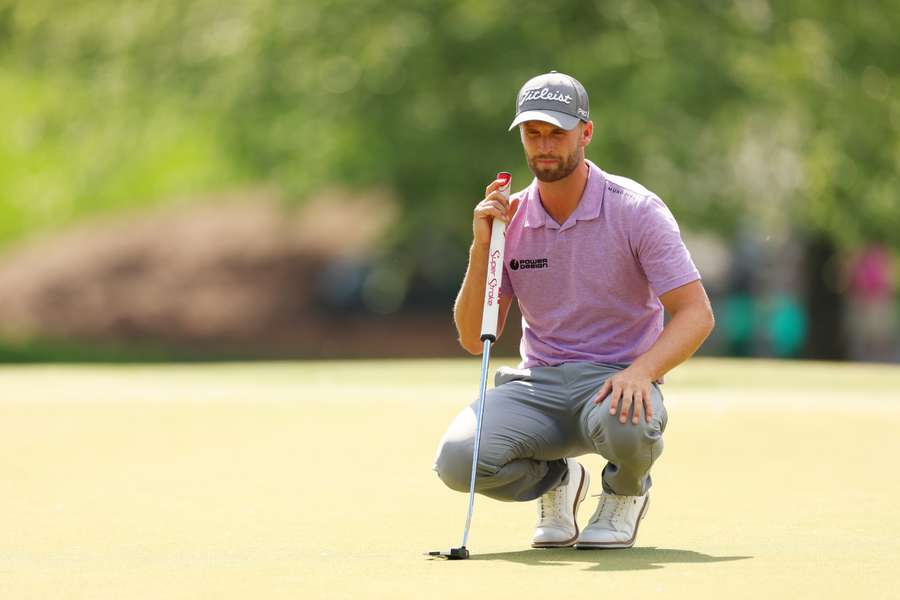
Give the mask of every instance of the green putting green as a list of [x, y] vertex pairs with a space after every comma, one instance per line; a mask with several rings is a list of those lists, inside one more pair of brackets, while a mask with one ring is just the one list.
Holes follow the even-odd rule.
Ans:
[[[655, 467], [651, 507], [633, 550], [531, 550], [529, 544], [536, 512], [533, 503], [504, 503], [477, 498], [467, 561], [428, 560], [422, 553], [460, 545], [467, 495], [447, 490], [430, 469], [436, 445], [448, 422], [476, 393], [481, 362], [474, 358], [444, 361], [367, 361], [159, 366], [21, 366], [0, 368], [0, 458], [4, 482], [0, 500], [0, 598], [227, 598], [536, 598], [566, 596], [621, 598], [897, 598], [900, 557], [900, 478], [895, 467], [900, 453], [900, 366], [696, 359], [671, 373], [664, 388], [669, 415], [665, 452]], [[582, 459], [593, 475], [592, 493], [599, 492], [600, 456]], [[584, 524], [596, 503], [589, 498], [579, 514]]]

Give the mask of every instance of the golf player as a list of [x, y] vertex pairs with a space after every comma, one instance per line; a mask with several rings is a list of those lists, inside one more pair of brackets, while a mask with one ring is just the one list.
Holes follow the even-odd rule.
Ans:
[[[521, 362], [517, 368], [500, 367], [486, 396], [475, 491], [503, 501], [538, 501], [538, 516], [532, 547], [623, 548], [634, 546], [638, 527], [649, 506], [650, 469], [662, 452], [667, 416], [660, 388], [663, 375], [693, 354], [713, 329], [714, 317], [699, 274], [683, 242], [675, 219], [661, 199], [635, 181], [605, 172], [584, 156], [594, 134], [585, 87], [572, 77], [555, 71], [529, 79], [518, 93], [515, 117], [509, 129], [517, 128], [534, 181], [507, 201], [494, 180], [474, 210], [473, 236], [467, 271], [455, 304], [454, 317], [461, 345], [472, 354], [482, 353], [480, 333], [492, 219], [501, 219], [507, 223], [498, 333], [502, 331], [511, 302], [516, 299], [522, 314]], [[468, 492], [476, 423], [475, 402], [453, 420], [440, 443], [434, 467], [441, 480], [453, 490]], [[601, 454], [608, 462], [602, 472], [598, 507], [582, 530], [576, 514], [589, 489], [590, 475], [573, 457], [591, 453]], [[664, 327], [664, 310], [671, 318]]]

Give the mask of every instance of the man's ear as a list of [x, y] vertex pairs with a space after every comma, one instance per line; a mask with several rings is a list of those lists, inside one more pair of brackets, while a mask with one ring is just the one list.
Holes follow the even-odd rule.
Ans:
[[581, 141], [583, 146], [587, 146], [591, 142], [593, 134], [593, 122], [589, 121], [586, 123], [582, 123], [582, 137]]

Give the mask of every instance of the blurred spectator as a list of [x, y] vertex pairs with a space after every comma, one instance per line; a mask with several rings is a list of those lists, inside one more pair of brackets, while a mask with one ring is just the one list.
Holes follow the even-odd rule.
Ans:
[[764, 250], [752, 228], [745, 224], [738, 232], [734, 246], [726, 293], [718, 317], [725, 340], [725, 351], [730, 356], [754, 356], [756, 352], [755, 330], [758, 317], [757, 297], [760, 285], [760, 273], [764, 264]]
[[780, 358], [795, 357], [799, 355], [804, 346], [807, 335], [807, 317], [804, 308], [794, 295], [786, 293], [782, 293], [775, 296], [771, 303], [767, 316], [766, 334], [771, 348], [774, 355]]
[[900, 351], [897, 346], [898, 333], [898, 322], [895, 305], [894, 258], [890, 250], [881, 244], [874, 244], [864, 249], [851, 263], [848, 275], [849, 280], [850, 328], [850, 350], [852, 359], [875, 361], [885, 361], [900, 360]]

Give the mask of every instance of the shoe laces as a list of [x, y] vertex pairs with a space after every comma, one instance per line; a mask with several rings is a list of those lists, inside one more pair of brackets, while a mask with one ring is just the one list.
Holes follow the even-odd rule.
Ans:
[[591, 495], [594, 497], [599, 497], [600, 499], [598, 506], [594, 514], [591, 518], [589, 524], [602, 523], [608, 524], [611, 528], [615, 528], [615, 524], [621, 517], [627, 503], [628, 497], [604, 493]]
[[549, 491], [540, 497], [538, 504], [539, 519], [542, 521], [546, 518], [560, 519], [563, 512], [565, 499], [565, 484], [563, 484]]

